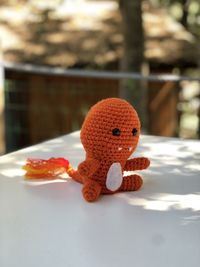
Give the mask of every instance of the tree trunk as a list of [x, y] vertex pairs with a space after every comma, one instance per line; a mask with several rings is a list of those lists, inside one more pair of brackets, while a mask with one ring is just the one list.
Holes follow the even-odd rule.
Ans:
[[181, 20], [181, 23], [187, 30], [188, 26], [187, 20], [188, 16], [188, 0], [181, 0], [183, 13]]
[[[120, 9], [122, 17], [122, 27], [124, 39], [123, 46], [124, 53], [122, 57], [121, 64], [121, 70], [127, 72], [137, 72], [141, 73], [143, 60], [144, 43], [144, 39], [142, 19], [142, 0], [120, 0]], [[135, 107], [138, 112], [143, 124], [143, 128], [145, 128], [146, 122], [146, 102], [145, 104], [146, 97], [145, 90], [142, 85], [141, 81], [127, 79], [123, 79], [120, 84], [120, 97], [128, 100]]]
[[141, 0], [120, 0], [120, 9], [122, 17], [122, 23], [124, 39], [124, 54], [122, 59], [121, 66], [122, 70], [126, 71], [130, 71], [130, 70], [134, 71], [139, 72], [141, 71], [141, 67], [143, 60], [143, 47], [144, 39], [143, 34], [142, 15]]

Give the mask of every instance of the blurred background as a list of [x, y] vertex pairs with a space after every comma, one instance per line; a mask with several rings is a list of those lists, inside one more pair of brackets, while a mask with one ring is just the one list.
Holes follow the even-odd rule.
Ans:
[[154, 135], [198, 139], [200, 136], [200, 0], [194, 0], [65, 0], [50, 0], [46, 1], [34, 0], [0, 0], [0, 55], [1, 59], [0, 70], [0, 155], [12, 151], [80, 129], [82, 123], [89, 108], [99, 100], [108, 97], [123, 97], [135, 106], [141, 116], [143, 133]]

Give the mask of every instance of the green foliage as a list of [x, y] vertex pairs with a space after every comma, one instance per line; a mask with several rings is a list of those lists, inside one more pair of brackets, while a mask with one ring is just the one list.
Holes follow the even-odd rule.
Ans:
[[149, 0], [149, 1], [153, 6], [166, 8], [171, 15], [177, 20], [181, 22], [187, 29], [200, 38], [200, 1], [198, 0]]

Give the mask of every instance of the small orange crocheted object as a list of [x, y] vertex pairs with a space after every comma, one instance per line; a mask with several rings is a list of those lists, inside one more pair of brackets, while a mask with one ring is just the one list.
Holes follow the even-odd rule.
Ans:
[[123, 175], [124, 171], [133, 171], [146, 169], [150, 164], [149, 159], [144, 157], [138, 158], [128, 159], [133, 153], [137, 146], [140, 134], [140, 121], [137, 113], [133, 107], [126, 101], [118, 98], [109, 98], [99, 102], [91, 108], [83, 124], [81, 131], [81, 141], [86, 152], [86, 158], [78, 167], [78, 173], [82, 176], [83, 190], [82, 188], [83, 197], [90, 202], [94, 201], [98, 198], [100, 194], [112, 194], [121, 191], [131, 191], [138, 190], [143, 184], [142, 178], [138, 175], [134, 174], [127, 176]]
[[40, 162], [28, 161], [24, 168], [27, 172], [26, 176], [30, 178], [50, 176], [56, 177], [65, 171], [75, 180], [83, 184], [82, 193], [85, 200], [91, 202], [96, 201], [101, 194], [111, 194], [122, 191], [134, 191], [139, 189], [143, 183], [142, 178], [137, 174], [132, 174], [127, 176], [123, 175], [125, 171], [133, 171], [146, 169], [150, 164], [150, 160], [144, 157], [128, 159], [135, 150], [137, 146], [140, 134], [140, 121], [137, 113], [133, 107], [126, 101], [118, 98], [109, 98], [99, 102], [92, 107], [88, 113], [82, 126], [81, 133], [81, 141], [86, 153], [86, 159], [78, 165], [78, 170], [74, 170], [70, 165], [68, 161], [62, 165], [64, 161], [61, 164], [51, 159], [48, 161]]

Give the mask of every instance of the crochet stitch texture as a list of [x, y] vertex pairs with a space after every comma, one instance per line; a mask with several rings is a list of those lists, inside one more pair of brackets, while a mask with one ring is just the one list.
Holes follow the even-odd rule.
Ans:
[[150, 160], [144, 157], [128, 159], [137, 147], [140, 134], [140, 121], [137, 113], [133, 107], [126, 101], [118, 98], [108, 98], [99, 102], [92, 107], [88, 113], [82, 126], [81, 133], [81, 141], [86, 152], [86, 157], [84, 161], [78, 165], [78, 171], [74, 171], [69, 175], [77, 181], [83, 183], [82, 193], [86, 201], [92, 202], [99, 198], [99, 194], [112, 194], [121, 191], [134, 191], [139, 189], [143, 183], [142, 178], [138, 175], [134, 174], [127, 176], [122, 175], [124, 171], [133, 171], [146, 169], [150, 164]]

